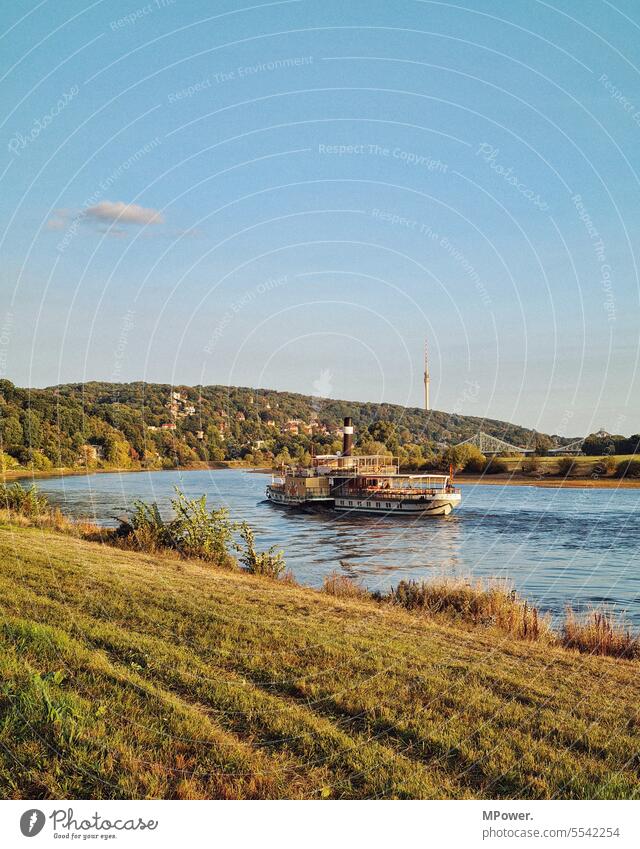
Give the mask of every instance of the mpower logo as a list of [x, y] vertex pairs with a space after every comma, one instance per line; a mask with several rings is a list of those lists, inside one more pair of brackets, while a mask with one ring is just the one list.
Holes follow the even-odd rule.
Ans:
[[46, 819], [45, 814], [40, 809], [30, 809], [23, 813], [20, 820], [20, 830], [25, 837], [32, 837], [38, 835], [44, 826]]

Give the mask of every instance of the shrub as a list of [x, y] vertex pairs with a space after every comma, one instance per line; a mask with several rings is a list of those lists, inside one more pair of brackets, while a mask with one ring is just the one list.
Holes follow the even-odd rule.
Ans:
[[366, 588], [359, 583], [348, 576], [334, 572], [324, 578], [322, 589], [324, 593], [340, 598], [361, 599], [368, 598], [370, 595]]
[[477, 447], [469, 443], [464, 443], [453, 447], [446, 450], [442, 456], [441, 463], [444, 469], [448, 469], [451, 465], [455, 471], [465, 470], [470, 471], [482, 470], [486, 462], [486, 458]]
[[248, 572], [277, 579], [286, 569], [283, 551], [276, 551], [276, 546], [271, 546], [266, 552], [257, 552], [255, 544], [255, 535], [247, 523], [243, 522], [239, 527], [240, 534], [245, 544], [245, 548], [241, 555], [240, 560]]
[[235, 526], [229, 521], [227, 509], [207, 510], [206, 494], [196, 499], [190, 499], [176, 487], [176, 496], [171, 502], [174, 518], [167, 520], [163, 518], [156, 503], [150, 505], [136, 500], [130, 519], [122, 520], [116, 534], [121, 539], [133, 544], [143, 551], [154, 551], [165, 548], [177, 550], [183, 557], [192, 557], [214, 562], [220, 565], [229, 565], [232, 561], [228, 548]]
[[522, 471], [526, 474], [533, 474], [538, 472], [541, 468], [541, 463], [537, 457], [532, 457], [523, 461], [522, 466]]
[[636, 478], [640, 477], [640, 460], [627, 460], [619, 463], [616, 468], [615, 475], [618, 478]]
[[15, 458], [8, 454], [4, 452], [0, 451], [0, 472], [4, 472], [8, 470], [18, 469], [20, 466], [18, 462]]
[[611, 612], [604, 610], [591, 610], [579, 616], [573, 610], [567, 609], [563, 629], [563, 644], [568, 648], [574, 648], [586, 653], [611, 656], [621, 658], [640, 658], [640, 639], [632, 634], [630, 630], [620, 619], [615, 617]]
[[570, 457], [563, 457], [559, 460], [558, 467], [558, 473], [565, 477], [572, 473], [576, 469], [576, 464], [575, 460]]
[[0, 507], [23, 516], [31, 518], [47, 515], [52, 511], [47, 498], [39, 493], [35, 487], [26, 489], [18, 483], [14, 483], [10, 485], [0, 485]]
[[429, 582], [420, 582], [403, 580], [382, 599], [412, 611], [422, 611], [432, 614], [442, 614], [478, 625], [494, 626], [515, 636], [529, 640], [553, 641], [554, 637], [548, 617], [540, 615], [538, 609], [521, 600], [514, 591], [502, 585], [486, 585], [458, 580], [444, 580]]
[[34, 450], [32, 453], [30, 465], [36, 470], [41, 471], [47, 471], [53, 469], [53, 463], [44, 453], [38, 450]]
[[500, 474], [509, 472], [509, 467], [507, 463], [503, 460], [498, 458], [493, 458], [488, 461], [483, 470], [485, 474]]
[[616, 467], [616, 462], [613, 457], [609, 456], [597, 462], [591, 467], [591, 475], [594, 477], [602, 477], [614, 471]]
[[478, 451], [478, 454], [471, 457], [467, 460], [464, 467], [464, 471], [478, 474], [483, 472], [487, 464], [487, 460], [484, 454]]

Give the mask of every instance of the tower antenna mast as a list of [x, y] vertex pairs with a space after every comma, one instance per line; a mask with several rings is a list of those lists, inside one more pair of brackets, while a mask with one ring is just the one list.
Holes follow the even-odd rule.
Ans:
[[425, 338], [424, 353], [424, 407], [427, 412], [430, 410], [430, 379], [428, 357], [428, 343]]

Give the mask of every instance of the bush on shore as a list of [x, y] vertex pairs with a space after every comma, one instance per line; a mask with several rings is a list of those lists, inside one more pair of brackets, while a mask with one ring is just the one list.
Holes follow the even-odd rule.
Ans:
[[46, 497], [40, 494], [34, 485], [27, 490], [18, 483], [8, 485], [4, 484], [0, 485], [0, 507], [10, 512], [32, 519], [50, 514], [51, 509]]
[[640, 477], [640, 460], [627, 460], [619, 463], [616, 468], [615, 476], [618, 478], [636, 478]]
[[233, 560], [228, 550], [234, 528], [229, 519], [228, 511], [224, 508], [208, 510], [205, 495], [196, 499], [190, 499], [176, 487], [176, 496], [171, 502], [174, 518], [164, 519], [156, 503], [148, 504], [139, 500], [135, 502], [130, 518], [122, 520], [114, 536], [128, 547], [133, 547], [149, 553], [168, 548], [179, 552], [182, 556], [213, 562], [221, 566], [232, 565]]
[[[258, 552], [255, 545], [255, 536], [253, 531], [247, 523], [243, 522], [239, 527], [240, 535], [245, 544], [245, 548], [240, 557], [240, 561], [250, 573], [277, 579], [281, 576], [286, 567], [283, 551], [276, 551], [276, 546], [272, 546], [264, 552]], [[238, 546], [239, 551], [243, 550]]]
[[529, 458], [525, 459], [522, 463], [522, 472], [526, 474], [534, 474], [541, 470], [541, 463], [538, 457], [534, 457]]
[[[173, 550], [183, 557], [203, 560], [227, 568], [237, 567], [237, 561], [230, 551], [235, 550], [239, 555], [239, 560], [247, 572], [277, 579], [282, 576], [286, 567], [283, 553], [274, 546], [260, 553], [256, 547], [254, 532], [246, 522], [239, 523], [231, 521], [227, 508], [208, 509], [206, 495], [191, 500], [176, 487], [176, 496], [171, 502], [173, 518], [165, 520], [156, 503], [148, 504], [142, 501], [136, 502], [130, 518], [122, 520], [114, 536], [120, 545], [152, 553], [164, 550]], [[233, 542], [235, 533], [239, 535], [244, 545]]]
[[591, 472], [592, 477], [602, 477], [607, 475], [616, 470], [616, 462], [614, 458], [610, 456], [597, 461], [592, 467]]
[[574, 471], [576, 467], [576, 462], [573, 458], [569, 457], [562, 457], [558, 463], [558, 473], [566, 477]]
[[483, 470], [485, 474], [501, 474], [509, 472], [509, 465], [502, 459], [494, 457], [488, 460]]

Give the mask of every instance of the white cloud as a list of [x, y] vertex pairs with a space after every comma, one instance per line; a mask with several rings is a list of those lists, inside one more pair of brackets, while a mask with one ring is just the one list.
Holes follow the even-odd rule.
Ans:
[[121, 201], [114, 202], [105, 200], [96, 205], [86, 209], [86, 216], [104, 221], [117, 221], [121, 224], [130, 223], [142, 225], [147, 224], [160, 224], [164, 222], [164, 216], [156, 209], [143, 207], [136, 204], [127, 204]]

